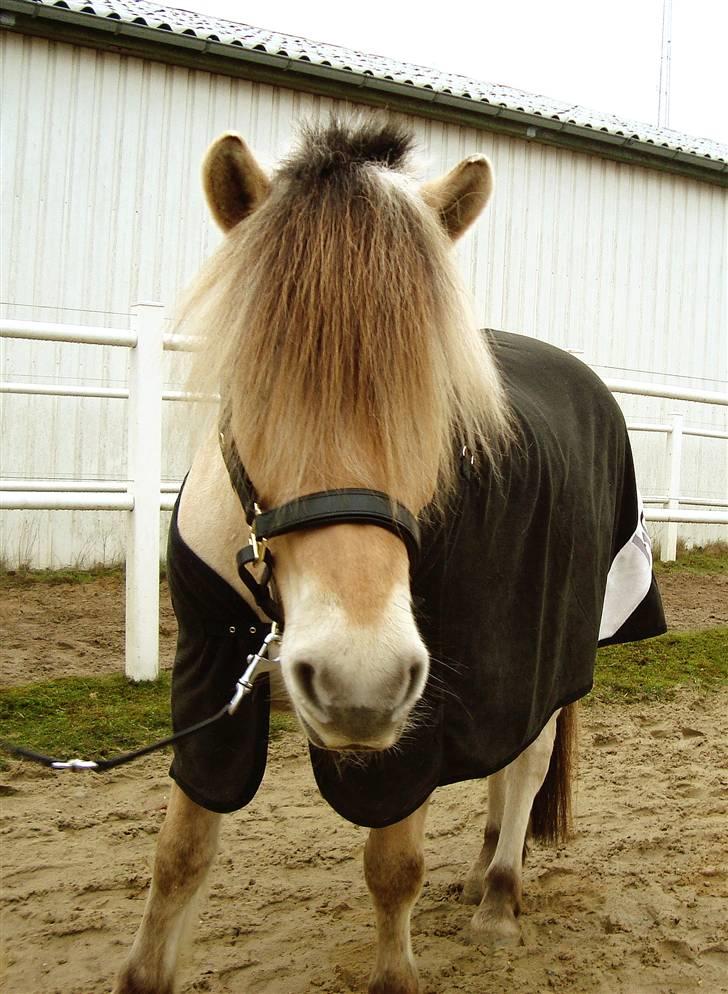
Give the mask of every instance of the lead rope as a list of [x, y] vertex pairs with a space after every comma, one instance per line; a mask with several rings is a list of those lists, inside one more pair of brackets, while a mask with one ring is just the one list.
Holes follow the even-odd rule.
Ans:
[[20, 747], [8, 742], [0, 740], [0, 749], [15, 756], [26, 759], [55, 770], [60, 770], [104, 772], [132, 761], [195, 734], [227, 716], [232, 716], [237, 710], [243, 698], [253, 691], [255, 677], [260, 673], [269, 672], [272, 665], [279, 662], [279, 657], [271, 659], [269, 653], [272, 645], [279, 645], [281, 641], [279, 625], [273, 623], [271, 630], [256, 653], [247, 656], [247, 667], [235, 685], [233, 696], [217, 713], [170, 736], [138, 749], [109, 759], [88, 760], [78, 759], [60, 760]]

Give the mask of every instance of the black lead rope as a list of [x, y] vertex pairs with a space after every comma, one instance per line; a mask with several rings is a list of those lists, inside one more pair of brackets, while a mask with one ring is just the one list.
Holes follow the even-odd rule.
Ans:
[[214, 723], [230, 713], [227, 704], [214, 715], [179, 732], [141, 748], [109, 759], [84, 760], [80, 759], [61, 760], [0, 740], [0, 749], [19, 758], [26, 759], [55, 770], [62, 770], [103, 772], [128, 763], [138, 758], [161, 749], [196, 733]]
[[236, 683], [232, 698], [215, 714], [176, 733], [136, 750], [108, 759], [86, 760], [79, 759], [59, 760], [0, 739], [0, 750], [20, 758], [26, 759], [55, 770], [90, 771], [100, 773], [116, 768], [195, 734], [224, 718], [234, 714], [243, 698], [253, 691], [256, 672], [262, 665], [275, 663], [278, 659], [269, 659], [268, 655], [271, 645], [280, 643], [281, 639], [278, 627], [275, 623], [257, 653], [247, 656], [247, 668]]

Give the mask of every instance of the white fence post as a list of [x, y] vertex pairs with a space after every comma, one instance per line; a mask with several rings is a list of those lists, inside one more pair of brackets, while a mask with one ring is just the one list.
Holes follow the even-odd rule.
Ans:
[[[679, 508], [684, 419], [682, 414], [673, 414], [671, 421], [671, 430], [667, 437], [668, 441], [668, 455], [670, 476], [668, 490], [668, 508], [674, 510]], [[665, 541], [661, 549], [661, 561], [676, 561], [677, 551], [678, 523], [672, 521], [667, 524]]]
[[163, 305], [155, 303], [141, 303], [134, 306], [137, 346], [130, 350], [128, 418], [128, 473], [129, 489], [134, 501], [133, 509], [128, 515], [126, 573], [126, 676], [135, 681], [156, 679], [159, 671], [159, 561], [162, 404]]

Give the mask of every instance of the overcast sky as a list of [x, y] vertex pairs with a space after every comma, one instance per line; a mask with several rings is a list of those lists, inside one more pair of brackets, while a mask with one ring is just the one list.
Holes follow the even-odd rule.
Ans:
[[[657, 123], [661, 31], [663, 0], [479, 0], [475, 2], [448, 0], [436, 4], [391, 0], [320, 0], [166, 0], [172, 6], [209, 13], [257, 26], [456, 73], [493, 83], [500, 83], [641, 121]], [[728, 144], [728, 120], [726, 76], [728, 40], [728, 0], [673, 0], [670, 128]]]

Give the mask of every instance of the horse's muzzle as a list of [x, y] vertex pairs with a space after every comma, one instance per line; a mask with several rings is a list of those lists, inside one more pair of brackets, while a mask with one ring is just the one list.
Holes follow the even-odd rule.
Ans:
[[378, 751], [390, 748], [398, 741], [412, 709], [424, 690], [428, 667], [426, 654], [413, 657], [377, 679], [371, 673], [368, 681], [355, 680], [350, 685], [343, 673], [301, 661], [291, 663], [287, 681], [295, 709], [311, 742], [318, 747], [335, 750]]

